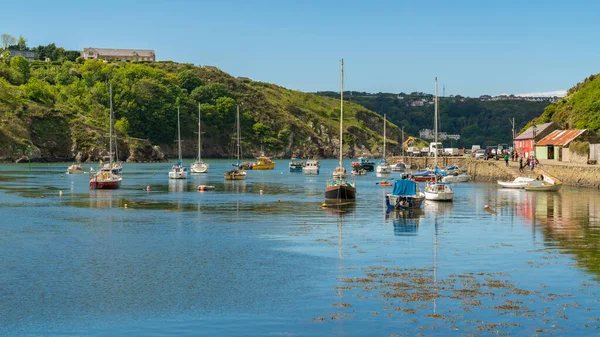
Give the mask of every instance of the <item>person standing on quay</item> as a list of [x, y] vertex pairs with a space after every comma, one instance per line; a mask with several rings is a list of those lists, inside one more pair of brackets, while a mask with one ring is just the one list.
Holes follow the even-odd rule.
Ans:
[[507, 167], [509, 166], [509, 155], [507, 151], [504, 156], [504, 160]]
[[519, 171], [522, 172], [523, 172], [523, 166], [524, 168], [523, 161], [523, 156], [521, 156], [519, 162]]

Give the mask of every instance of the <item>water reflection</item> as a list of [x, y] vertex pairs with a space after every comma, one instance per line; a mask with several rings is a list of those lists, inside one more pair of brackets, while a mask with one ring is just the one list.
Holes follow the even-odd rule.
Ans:
[[561, 193], [543, 192], [531, 193], [523, 192], [521, 202], [516, 206], [516, 211], [519, 217], [532, 226], [532, 233], [535, 241], [538, 231], [543, 235], [544, 244], [548, 246], [558, 246], [562, 252], [573, 254], [580, 264], [596, 275], [600, 275], [600, 194], [593, 190], [573, 189], [565, 189]]
[[169, 179], [168, 182], [168, 191], [171, 192], [184, 192], [186, 189], [187, 184], [187, 180], [183, 179]]
[[418, 209], [395, 210], [386, 214], [386, 220], [389, 221], [391, 220], [393, 225], [394, 231], [394, 235], [399, 236], [412, 236], [417, 235], [419, 226], [421, 221], [424, 216], [424, 211], [420, 208], [416, 208]]

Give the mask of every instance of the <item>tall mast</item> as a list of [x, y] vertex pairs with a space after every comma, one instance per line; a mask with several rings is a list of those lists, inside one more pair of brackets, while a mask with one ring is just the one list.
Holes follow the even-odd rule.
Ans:
[[109, 127], [109, 166], [111, 170], [112, 168], [113, 153], [112, 146], [112, 116], [113, 112], [112, 91], [112, 85], [110, 82], [109, 86], [110, 106]]
[[341, 170], [342, 168], [342, 163], [343, 141], [343, 107], [344, 77], [344, 62], [342, 58], [341, 63], [341, 81], [340, 102], [340, 139], [339, 160], [339, 166]]
[[239, 167], [240, 157], [240, 133], [241, 131], [239, 117], [239, 105], [237, 105], [237, 113], [236, 117], [237, 131], [237, 163]]
[[199, 142], [198, 149], [198, 158], [200, 161], [201, 157], [201, 110], [200, 103], [198, 104], [199, 112], [199, 120], [198, 127], [199, 125], [198, 138], [198, 144]]
[[386, 157], [386, 123], [387, 125], [386, 118], [386, 114], [384, 114], [384, 136], [383, 153], [383, 158], [385, 161]]
[[435, 79], [435, 87], [434, 116], [435, 114], [434, 123], [434, 132], [435, 152], [435, 163], [437, 167], [437, 158], [438, 150], [437, 145], [438, 147], [438, 113], [438, 80], [436, 76]]
[[180, 165], [182, 161], [181, 150], [181, 145], [180, 128], [180, 116], [179, 107], [177, 108], [178, 116], [177, 114], [178, 120], [178, 149], [179, 163]]

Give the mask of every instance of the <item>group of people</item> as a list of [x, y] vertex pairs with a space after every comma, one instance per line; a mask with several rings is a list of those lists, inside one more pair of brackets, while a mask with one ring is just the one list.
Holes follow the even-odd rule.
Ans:
[[504, 157], [505, 158], [503, 158], [506, 164], [506, 166], [509, 166], [509, 160], [516, 161], [517, 161], [518, 158], [519, 164], [519, 172], [523, 172], [524, 168], [529, 168], [532, 172], [537, 164], [538, 165], [539, 165], [539, 161], [537, 158], [533, 157], [527, 158], [525, 161], [523, 155], [519, 156], [519, 154], [515, 151], [511, 152], [513, 153], [505, 152]]

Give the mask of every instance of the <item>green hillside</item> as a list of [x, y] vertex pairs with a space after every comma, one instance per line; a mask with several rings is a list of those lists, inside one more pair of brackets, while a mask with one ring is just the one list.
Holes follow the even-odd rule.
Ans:
[[[213, 67], [201, 67], [171, 62], [108, 62], [78, 59], [74, 62], [65, 59], [49, 62], [38, 61], [28, 62], [22, 56], [4, 57], [0, 63], [0, 160], [13, 160], [23, 157], [26, 146], [32, 146], [34, 156], [42, 160], [93, 160], [106, 153], [109, 104], [109, 84], [112, 85], [116, 127], [119, 133], [123, 159], [137, 152], [143, 151], [147, 156], [156, 156], [149, 144], [159, 145], [164, 152], [173, 156], [175, 149], [177, 106], [181, 112], [184, 155], [192, 157], [197, 151], [198, 104], [201, 104], [203, 128], [203, 153], [208, 157], [230, 157], [233, 152], [232, 144], [236, 107], [239, 103], [241, 109], [243, 152], [246, 157], [258, 155], [262, 147], [268, 155], [278, 157], [303, 156], [336, 157], [339, 140], [339, 100], [290, 90], [271, 84], [233, 77]], [[383, 120], [380, 115], [355, 103], [345, 103], [344, 127], [347, 132], [344, 136], [344, 152], [347, 157], [379, 155], [382, 148]], [[397, 126], [388, 123], [388, 151], [398, 153], [401, 134]]]
[[553, 121], [565, 128], [589, 129], [600, 133], [600, 77], [597, 75], [592, 75], [579, 83], [568, 91], [567, 96], [551, 105], [546, 108], [543, 113], [536, 121], [536, 123], [543, 123]]
[[[514, 118], [516, 131], [520, 130], [528, 122], [541, 114], [549, 102], [541, 102], [518, 100], [511, 100], [483, 101], [478, 98], [470, 98], [458, 96], [452, 97], [440, 97], [439, 117], [439, 130], [451, 134], [460, 134], [461, 138], [458, 142], [448, 142], [443, 146], [464, 147], [470, 148], [474, 144], [483, 146], [504, 143], [510, 143], [512, 138], [512, 125], [508, 118]], [[347, 92], [344, 97], [381, 114], [387, 114], [388, 120], [401, 127], [404, 126], [407, 134], [418, 135], [421, 129], [433, 129], [434, 115], [433, 95], [415, 92], [408, 94], [402, 93], [398, 94], [384, 93], [371, 94], [362, 92]], [[339, 93], [331, 92], [319, 92], [318, 94], [330, 97], [339, 97]], [[414, 106], [415, 101], [425, 101], [424, 106]]]

